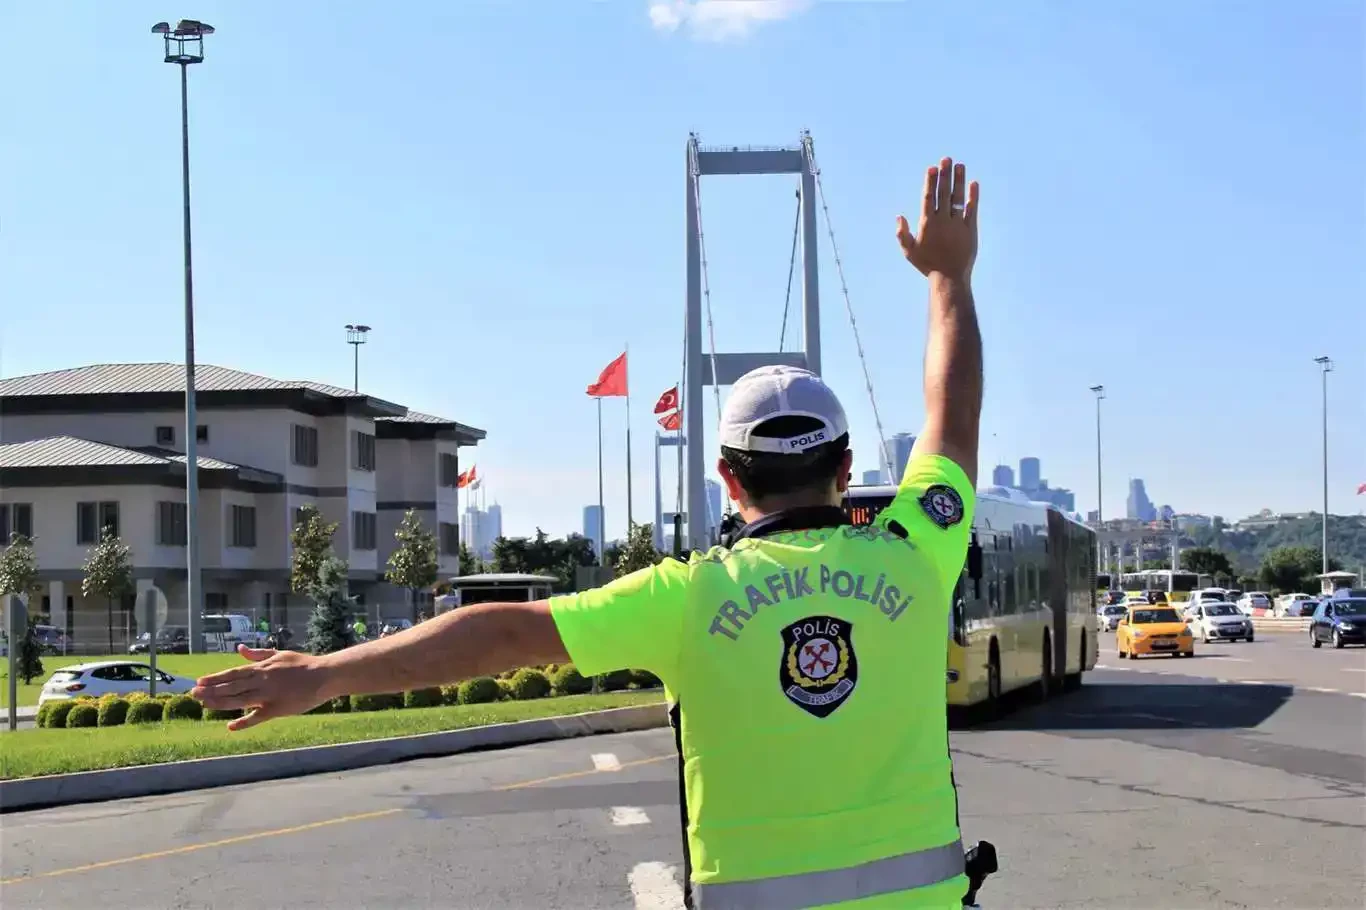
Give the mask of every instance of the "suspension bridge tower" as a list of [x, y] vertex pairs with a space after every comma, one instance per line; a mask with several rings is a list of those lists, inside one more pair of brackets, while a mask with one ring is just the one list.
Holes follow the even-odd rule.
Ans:
[[[721, 386], [729, 385], [750, 370], [766, 365], [792, 365], [821, 373], [817, 213], [817, 170], [811, 136], [803, 131], [799, 145], [791, 147], [702, 147], [696, 134], [690, 134], [686, 151], [686, 307], [682, 444], [685, 450], [685, 504], [687, 548], [704, 549], [711, 544], [708, 522], [705, 477], [707, 459], [716, 455], [705, 448], [704, 387], [712, 387], [719, 413]], [[802, 280], [802, 332], [798, 351], [717, 353], [711, 328], [711, 311], [701, 210], [701, 177], [709, 175], [772, 175], [777, 174], [799, 174]], [[704, 307], [710, 339], [709, 353], [704, 353], [703, 323]]]

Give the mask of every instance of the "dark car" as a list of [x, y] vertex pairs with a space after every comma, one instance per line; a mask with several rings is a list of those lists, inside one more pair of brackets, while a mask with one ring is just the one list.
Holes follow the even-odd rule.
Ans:
[[[158, 631], [157, 638], [157, 652], [165, 654], [189, 654], [188, 632], [184, 627], [165, 627]], [[129, 654], [147, 653], [150, 640], [150, 634], [143, 632], [128, 648]]]
[[1343, 648], [1347, 644], [1366, 644], [1366, 598], [1333, 598], [1320, 601], [1311, 619], [1310, 640], [1313, 647], [1318, 649], [1325, 641], [1331, 641], [1336, 648]]

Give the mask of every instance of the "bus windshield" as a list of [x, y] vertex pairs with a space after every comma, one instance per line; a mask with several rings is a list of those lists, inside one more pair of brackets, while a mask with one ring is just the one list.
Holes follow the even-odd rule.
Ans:
[[1195, 590], [1198, 583], [1199, 577], [1196, 573], [1178, 572], [1173, 572], [1171, 575], [1171, 586], [1170, 590], [1176, 592], [1189, 592]]

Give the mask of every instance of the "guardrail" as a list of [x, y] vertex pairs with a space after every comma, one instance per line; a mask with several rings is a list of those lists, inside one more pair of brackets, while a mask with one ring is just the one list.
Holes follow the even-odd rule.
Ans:
[[1253, 629], [1257, 632], [1296, 632], [1305, 633], [1310, 629], [1310, 617], [1252, 617]]

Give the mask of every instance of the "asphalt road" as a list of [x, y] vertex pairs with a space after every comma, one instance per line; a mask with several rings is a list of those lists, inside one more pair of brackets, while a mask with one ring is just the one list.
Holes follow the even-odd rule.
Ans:
[[[1156, 658], [1090, 674], [1083, 690], [952, 736], [965, 839], [989, 839], [999, 847], [1004, 868], [981, 895], [988, 908], [1164, 908], [1361, 907], [1366, 880], [1361, 860], [1366, 824], [1366, 699], [1345, 693], [1366, 691], [1366, 650], [1311, 650], [1302, 641], [1266, 636], [1264, 641], [1203, 647], [1195, 660]], [[234, 788], [2, 816], [0, 869], [6, 910], [25, 908], [382, 908], [679, 908], [679, 833], [671, 734], [647, 731]], [[1102, 641], [1102, 663], [1118, 666], [1111, 635]]]

